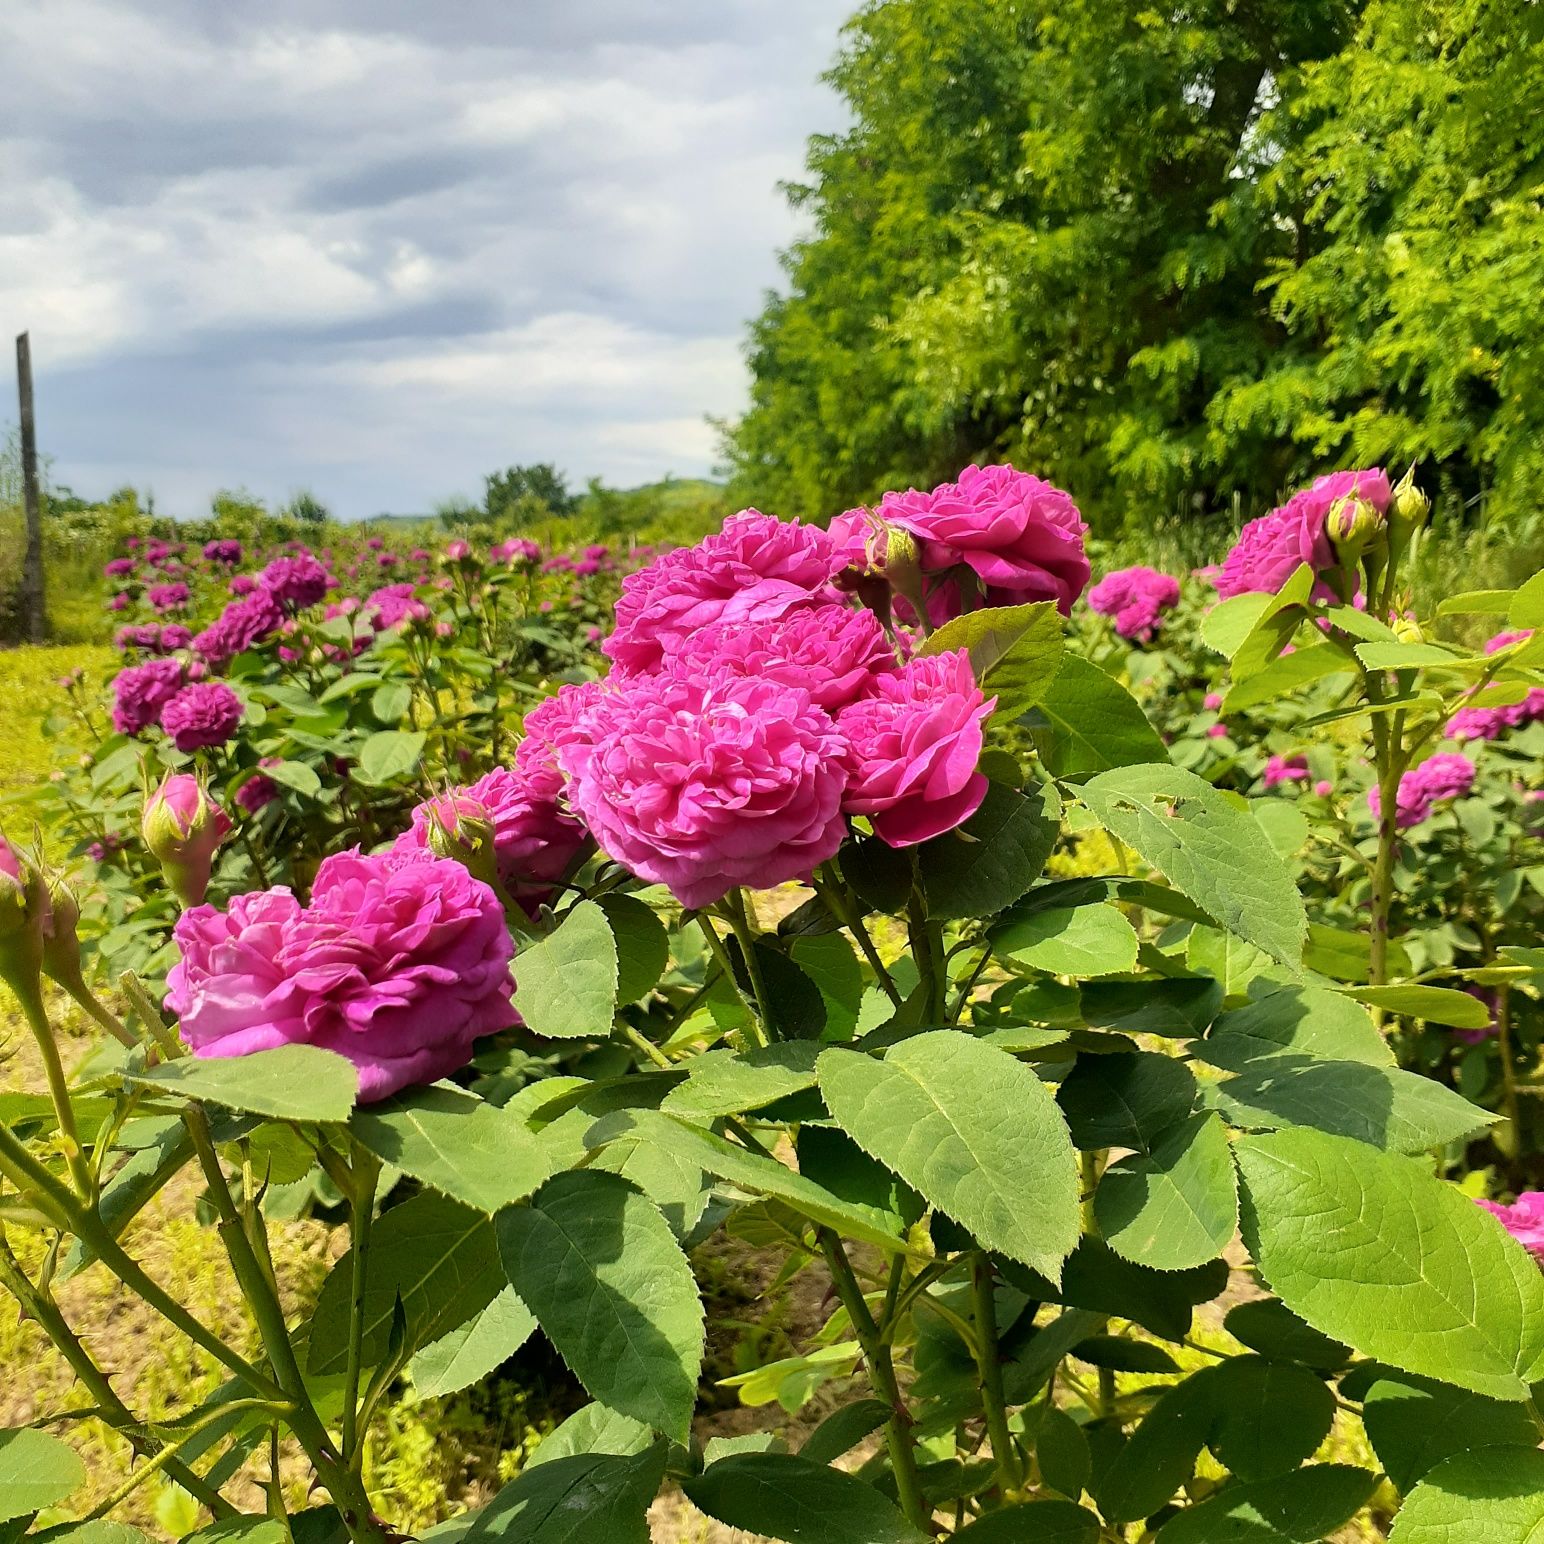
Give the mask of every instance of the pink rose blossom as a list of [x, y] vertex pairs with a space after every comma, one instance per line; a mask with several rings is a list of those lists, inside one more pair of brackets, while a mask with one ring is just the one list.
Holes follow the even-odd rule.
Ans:
[[[1397, 828], [1404, 829], [1419, 824], [1430, 817], [1437, 803], [1465, 796], [1471, 789], [1476, 773], [1474, 763], [1458, 753], [1437, 753], [1401, 777], [1397, 792], [1395, 821]], [[1375, 784], [1368, 790], [1367, 803], [1375, 818], [1381, 818], [1381, 789]]]
[[104, 576], [110, 578], [121, 578], [126, 577], [134, 573], [136, 565], [132, 558], [121, 557], [109, 560], [103, 567]]
[[772, 680], [805, 689], [817, 705], [832, 714], [874, 691], [875, 678], [898, 668], [894, 651], [877, 617], [872, 612], [831, 604], [800, 608], [772, 621], [718, 623], [694, 634], [684, 642], [669, 668], [692, 674], [715, 672]]
[[1544, 1264], [1544, 1191], [1526, 1191], [1519, 1194], [1515, 1202], [1507, 1205], [1477, 1198], [1477, 1204], [1495, 1216], [1512, 1237]]
[[894, 673], [876, 678], [874, 694], [843, 710], [837, 724], [848, 742], [849, 783], [843, 806], [848, 813], [868, 816], [876, 834], [892, 847], [910, 846], [957, 827], [979, 807], [989, 784], [979, 770], [984, 724], [996, 702], [985, 698], [972, 673], [967, 650], [913, 659]]
[[830, 537], [821, 528], [796, 522], [783, 522], [750, 509], [731, 517], [720, 530], [694, 547], [674, 550], [625, 579], [615, 608], [616, 628], [602, 648], [624, 671], [640, 673], [656, 669], [697, 631], [713, 623], [770, 621], [823, 597], [833, 558]]
[[235, 539], [215, 539], [206, 543], [202, 550], [203, 557], [210, 562], [228, 566], [233, 566], [242, 560], [243, 552], [242, 543]]
[[111, 716], [115, 730], [122, 734], [135, 734], [157, 721], [163, 708], [181, 690], [184, 680], [183, 667], [178, 660], [167, 658], [156, 658], [120, 671], [113, 684], [115, 701]]
[[[1051, 599], [1065, 615], [1089, 582], [1090, 566], [1084, 550], [1085, 523], [1071, 497], [1056, 486], [1006, 465], [967, 466], [955, 481], [926, 492], [885, 493], [876, 512], [887, 523], [917, 538], [930, 618], [937, 623], [964, 610], [967, 592], [958, 572], [962, 565], [971, 569], [983, 603], [994, 607]], [[857, 527], [844, 527], [843, 536], [850, 540]]]
[[1227, 736], [1229, 732], [1225, 724], [1219, 722], [1208, 727], [1205, 734], [1209, 738], [1219, 739]]
[[1354, 493], [1384, 516], [1393, 495], [1386, 474], [1377, 468], [1359, 471], [1343, 471], [1318, 478], [1311, 486], [1296, 493], [1285, 504], [1246, 524], [1213, 580], [1221, 598], [1256, 592], [1275, 593], [1300, 565], [1307, 562], [1318, 577], [1313, 592], [1315, 599], [1334, 601], [1341, 598], [1322, 578], [1340, 564], [1326, 526], [1331, 509], [1342, 499]]
[[277, 558], [266, 566], [260, 576], [261, 586], [286, 608], [296, 610], [318, 603], [323, 599], [332, 582], [325, 566], [310, 553]]
[[254, 647], [278, 631], [284, 623], [284, 613], [278, 601], [266, 590], [256, 590], [244, 597], [228, 603], [217, 620], [193, 638], [191, 647], [209, 663], [217, 668], [223, 666], [238, 654]]
[[1163, 612], [1179, 604], [1180, 587], [1177, 579], [1145, 566], [1138, 565], [1109, 573], [1089, 592], [1089, 605], [1097, 613], [1112, 618], [1116, 632], [1122, 637], [1146, 643], [1156, 634]]
[[167, 701], [161, 710], [160, 725], [182, 752], [224, 744], [235, 731], [243, 715], [242, 702], [225, 682], [192, 682]]
[[1532, 629], [1504, 631], [1493, 636], [1484, 644], [1484, 653], [1490, 655], [1510, 646], [1532, 638]]
[[492, 824], [494, 857], [499, 878], [511, 896], [532, 911], [550, 895], [553, 886], [561, 879], [586, 838], [584, 826], [563, 811], [542, 782], [535, 785], [518, 771], [497, 767], [476, 782], [420, 804], [413, 810], [411, 829], [397, 838], [395, 847], [428, 848], [431, 819], [438, 817], [445, 826], [453, 828], [455, 813], [462, 804], [484, 812]]
[[408, 1085], [429, 1082], [453, 1073], [469, 1061], [475, 1039], [511, 1025], [511, 939], [495, 894], [458, 864], [423, 851], [366, 855], [353, 851], [324, 859], [307, 907], [284, 888], [238, 896], [224, 913], [203, 905], [183, 914], [173, 933], [182, 958], [168, 975], [167, 1007], [179, 1016], [181, 1035], [199, 1057], [237, 1056], [293, 1043], [311, 1044], [341, 1054], [358, 1068], [361, 1102], [375, 1102]]
[[1333, 794], [1334, 785], [1330, 780], [1320, 779], [1314, 785], [1314, 794], [1320, 798], [1328, 798]]
[[535, 797], [556, 801], [565, 789], [566, 777], [560, 765], [561, 751], [568, 745], [589, 742], [593, 737], [590, 727], [591, 716], [600, 702], [603, 690], [599, 682], [566, 684], [527, 714], [523, 726], [523, 737], [516, 749], [515, 762], [517, 770]]
[[840, 808], [845, 784], [844, 743], [831, 720], [802, 689], [750, 678], [699, 680], [668, 673], [631, 679], [595, 703], [587, 736], [571, 741], [559, 750], [570, 800], [605, 853], [644, 879], [666, 885], [684, 907], [701, 908], [718, 901], [737, 885], [764, 888], [807, 877], [835, 853], [846, 831]]
[[152, 586], [147, 593], [147, 599], [154, 610], [160, 614], [182, 610], [190, 601], [190, 589], [185, 583], [176, 582], [167, 584]]
[[1306, 781], [1310, 775], [1306, 756], [1299, 754], [1288, 757], [1273, 754], [1269, 759], [1263, 774], [1263, 783], [1268, 790], [1282, 784]]
[[390, 630], [411, 621], [427, 620], [430, 615], [429, 608], [416, 598], [415, 587], [409, 583], [397, 583], [379, 588], [366, 599], [365, 608], [373, 630], [378, 632]]
[[1207, 710], [1214, 711], [1221, 709], [1224, 700], [1222, 692], [1212, 691], [1206, 694], [1204, 700], [1204, 706]]

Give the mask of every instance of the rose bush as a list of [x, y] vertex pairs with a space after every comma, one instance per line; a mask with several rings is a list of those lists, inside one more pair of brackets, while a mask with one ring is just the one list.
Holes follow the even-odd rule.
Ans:
[[[142, 818], [167, 864], [197, 865], [211, 892], [76, 909], [27, 854], [0, 848], [0, 963], [31, 1027], [48, 1088], [0, 1119], [0, 1282], [61, 1348], [102, 1419], [208, 1514], [211, 1530], [383, 1544], [395, 1531], [366, 1447], [387, 1389], [466, 1387], [543, 1335], [589, 1399], [486, 1504], [442, 1537], [641, 1544], [662, 1485], [732, 1529], [840, 1544], [929, 1540], [1322, 1538], [1374, 1507], [1404, 1544], [1448, 1541], [1453, 1517], [1522, 1539], [1537, 1517], [1544, 1294], [1524, 1090], [1544, 961], [1510, 932], [1540, 889], [1535, 835], [1521, 824], [1542, 726], [1521, 723], [1461, 754], [1442, 738], [1453, 713], [1525, 703], [1544, 662], [1530, 637], [1485, 652], [1440, 625], [1470, 612], [1537, 629], [1544, 591], [1445, 597], [1443, 617], [1421, 616], [1400, 575], [1420, 511], [1367, 472], [1322, 481], [1296, 501], [1288, 536], [1245, 534], [1207, 596], [1195, 587], [1129, 640], [1078, 602], [1092, 571], [1072, 500], [1013, 468], [984, 468], [930, 493], [897, 494], [831, 534], [749, 512], [622, 580], [615, 627], [593, 654], [585, 599], [607, 560], [478, 549], [315, 556], [341, 593], [289, 592], [281, 626], [223, 661], [172, 656], [196, 735], [229, 695], [241, 709], [226, 738], [183, 747], [165, 714], [104, 739], [49, 795], [76, 843], [103, 842], [151, 766], [172, 774]], [[809, 1272], [822, 1322], [771, 1362], [731, 1376], [748, 1403], [830, 1409], [792, 1450], [780, 1423], [704, 1442], [705, 1248], [728, 1236], [770, 1253], [775, 1287]], [[74, 1332], [53, 1293], [55, 1262], [80, 1254], [139, 1297], [230, 1379], [211, 1399], [149, 1422]], [[234, 1338], [168, 1295], [122, 1241], [125, 1220], [192, 1164], [253, 1326]], [[346, 1219], [348, 1246], [303, 1314], [288, 1313], [272, 1269], [265, 1200], [274, 1174]], [[64, 1428], [0, 1438], [0, 1513], [68, 1503], [81, 1476]], [[39, 973], [53, 973], [123, 1045], [72, 1078], [60, 1057]], [[1479, 874], [1439, 935], [1410, 916], [1425, 900], [1408, 864], [1449, 842]], [[1401, 1069], [1434, 1026], [1508, 1066], [1501, 1090]], [[262, 1515], [233, 1515], [244, 1456], [286, 1444], [307, 1477], [297, 1508], [275, 1478]], [[119, 1015], [69, 967], [76, 921], [125, 977]], [[155, 890], [149, 862], [105, 851], [97, 889]], [[419, 566], [388, 626], [378, 579]], [[3, 1241], [11, 1227], [38, 1235], [26, 1268]], [[548, 621], [570, 584], [569, 646]], [[1401, 823], [1407, 779], [1426, 813]], [[167, 944], [109, 948], [128, 929]]]

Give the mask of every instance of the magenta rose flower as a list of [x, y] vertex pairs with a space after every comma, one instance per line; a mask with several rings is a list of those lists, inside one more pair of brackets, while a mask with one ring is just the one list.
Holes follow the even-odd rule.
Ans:
[[516, 750], [515, 766], [533, 795], [556, 801], [563, 792], [567, 779], [561, 765], [561, 752], [565, 746], [591, 740], [590, 719], [603, 695], [603, 688], [600, 682], [568, 683], [526, 714], [523, 726], [523, 737]]
[[807, 877], [837, 850], [846, 831], [840, 808], [846, 781], [843, 741], [831, 719], [799, 688], [751, 678], [698, 679], [667, 673], [633, 679], [597, 703], [588, 725], [591, 735], [564, 744], [558, 754], [569, 777], [568, 798], [606, 854], [646, 880], [666, 885], [687, 908], [708, 907], [737, 886], [764, 888]]
[[166, 881], [185, 906], [202, 903], [209, 883], [214, 855], [234, 827], [226, 812], [210, 798], [202, 783], [191, 774], [169, 774], [146, 802], [142, 816], [141, 832], [146, 848], [159, 862]]
[[427, 620], [430, 615], [428, 607], [417, 599], [414, 584], [403, 582], [382, 587], [374, 591], [366, 600], [364, 609], [373, 630], [377, 632], [387, 631], [410, 621]]
[[1089, 593], [1089, 606], [1097, 613], [1111, 618], [1117, 633], [1122, 637], [1146, 643], [1155, 635], [1163, 613], [1177, 605], [1180, 598], [1178, 579], [1141, 565], [1107, 573]]
[[242, 560], [243, 550], [241, 542], [235, 539], [215, 539], [206, 543], [202, 550], [203, 556], [207, 561], [227, 566], [234, 566]]
[[177, 749], [184, 752], [226, 743], [240, 722], [243, 712], [242, 702], [225, 682], [191, 682], [162, 706], [160, 717], [161, 726], [172, 739]]
[[473, 784], [451, 790], [414, 808], [410, 830], [397, 838], [397, 847], [428, 848], [431, 819], [438, 818], [446, 828], [454, 831], [458, 810], [465, 806], [483, 813], [492, 824], [494, 857], [500, 881], [512, 897], [533, 911], [560, 880], [586, 838], [584, 825], [562, 810], [553, 796], [537, 789], [517, 770], [496, 768]]
[[[1438, 803], [1466, 796], [1472, 787], [1476, 774], [1475, 764], [1462, 754], [1445, 752], [1435, 754], [1402, 776], [1397, 789], [1395, 822], [1397, 827], [1403, 829], [1419, 824], [1429, 817]], [[1375, 783], [1368, 791], [1368, 807], [1376, 818], [1381, 818], [1381, 791]]]
[[190, 591], [186, 583], [176, 582], [152, 586], [147, 593], [147, 599], [154, 610], [159, 614], [182, 610], [190, 601]]
[[[248, 815], [255, 815], [279, 796], [279, 785], [262, 770], [255, 772], [238, 787], [233, 797], [236, 805]], [[260, 761], [259, 768], [276, 764], [278, 758], [266, 757]]]
[[1285, 784], [1308, 781], [1310, 773], [1306, 756], [1299, 754], [1288, 757], [1274, 754], [1269, 758], [1263, 774], [1263, 785], [1268, 789]]
[[[1072, 498], [1056, 486], [1006, 465], [967, 466], [955, 481], [926, 492], [885, 493], [876, 512], [889, 525], [910, 533], [918, 541], [928, 609], [934, 623], [964, 610], [970, 587], [978, 591], [983, 604], [997, 606], [1052, 600], [1065, 615], [1088, 583], [1091, 569], [1084, 550], [1085, 524]], [[963, 585], [959, 571], [962, 566], [972, 571], [974, 586]], [[843, 527], [846, 539], [856, 538], [857, 526]]]
[[162, 710], [184, 686], [184, 671], [181, 662], [170, 658], [156, 658], [123, 669], [113, 681], [114, 703], [112, 719], [115, 730], [123, 734], [136, 734], [158, 720]]
[[110, 578], [124, 578], [134, 573], [137, 564], [132, 558], [120, 557], [109, 560], [103, 567], [104, 576]]
[[1477, 1198], [1477, 1203], [1499, 1220], [1508, 1233], [1544, 1264], [1544, 1191], [1527, 1191], [1519, 1194], [1515, 1202], [1507, 1205]]
[[227, 604], [217, 620], [193, 638], [191, 647], [206, 661], [218, 669], [238, 654], [254, 647], [274, 634], [283, 626], [285, 614], [278, 601], [268, 591], [260, 589]]
[[283, 606], [294, 611], [322, 601], [332, 581], [325, 565], [309, 552], [275, 559], [266, 566], [259, 577], [260, 585]]
[[[1331, 510], [1343, 499], [1353, 494], [1373, 508], [1379, 517], [1385, 516], [1393, 494], [1385, 472], [1377, 468], [1358, 471], [1343, 471], [1318, 478], [1311, 486], [1296, 493], [1285, 504], [1246, 524], [1221, 566], [1212, 577], [1220, 598], [1255, 592], [1275, 593], [1300, 565], [1307, 562], [1318, 576], [1327, 575], [1340, 565], [1326, 524]], [[1334, 601], [1342, 597], [1320, 576], [1313, 591], [1315, 599]]]
[[837, 724], [848, 743], [849, 782], [843, 806], [848, 813], [868, 816], [877, 836], [893, 847], [910, 846], [957, 827], [980, 807], [989, 783], [979, 769], [984, 723], [996, 701], [986, 700], [972, 673], [967, 650], [957, 652], [915, 658], [893, 674], [877, 678], [875, 693], [841, 712]]
[[173, 933], [182, 958], [168, 975], [167, 1007], [179, 1016], [182, 1039], [201, 1057], [237, 1056], [292, 1043], [311, 1043], [344, 1056], [358, 1068], [361, 1102], [377, 1101], [407, 1086], [443, 1078], [467, 1064], [475, 1039], [513, 1024], [510, 936], [495, 894], [458, 864], [421, 851], [368, 856], [353, 851], [324, 859], [308, 907], [283, 888], [237, 896], [224, 913], [205, 905], [184, 913]]
[[832, 544], [825, 530], [798, 522], [784, 522], [748, 509], [726, 520], [722, 529], [694, 547], [674, 550], [624, 579], [615, 609], [616, 627], [602, 648], [623, 670], [637, 674], [658, 668], [695, 632], [713, 623], [775, 620], [794, 608], [823, 597], [832, 565]]
[[875, 677], [897, 669], [896, 655], [882, 625], [871, 611], [830, 604], [799, 608], [770, 621], [717, 623], [694, 634], [684, 642], [670, 667], [691, 675], [713, 672], [772, 680], [805, 689], [817, 705], [832, 714], [873, 691]]

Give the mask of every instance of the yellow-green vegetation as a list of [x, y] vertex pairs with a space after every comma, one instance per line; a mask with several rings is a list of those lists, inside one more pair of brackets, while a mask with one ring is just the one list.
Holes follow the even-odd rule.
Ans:
[[53, 747], [41, 729], [46, 715], [63, 707], [64, 698], [57, 681], [76, 668], [84, 670], [90, 680], [98, 686], [117, 670], [117, 655], [107, 643], [74, 643], [0, 650], [0, 724], [3, 728], [3, 748], [0, 752], [0, 791], [22, 790], [46, 775], [52, 764]]

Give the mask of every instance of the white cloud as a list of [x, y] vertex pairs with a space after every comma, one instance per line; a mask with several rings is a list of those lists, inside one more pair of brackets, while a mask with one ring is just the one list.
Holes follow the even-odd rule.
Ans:
[[0, 308], [34, 336], [43, 436], [60, 478], [89, 493], [127, 479], [156, 486], [162, 506], [197, 511], [217, 485], [241, 483], [274, 498], [306, 483], [346, 515], [419, 507], [511, 460], [547, 459], [619, 482], [708, 469], [714, 441], [703, 415], [733, 414], [744, 402], [743, 325], [777, 275], [774, 253], [796, 230], [775, 184], [798, 170], [805, 136], [837, 125], [839, 105], [814, 79], [833, 52], [847, 0], [674, 0], [670, 8], [576, 0], [562, 7], [465, 0], [448, 9], [389, 0], [279, 0], [259, 8], [211, 7], [199, 0], [46, 0], [0, 9], [9, 91], [0, 108]]

